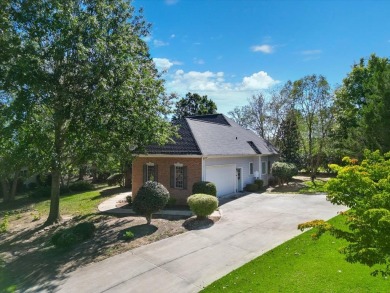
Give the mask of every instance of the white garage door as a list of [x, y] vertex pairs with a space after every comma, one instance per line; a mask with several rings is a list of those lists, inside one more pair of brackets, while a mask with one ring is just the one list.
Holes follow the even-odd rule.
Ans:
[[206, 181], [212, 182], [216, 185], [217, 191], [217, 196], [222, 196], [230, 194], [235, 192], [235, 169], [236, 171], [235, 165], [219, 165], [215, 166], [206, 166]]

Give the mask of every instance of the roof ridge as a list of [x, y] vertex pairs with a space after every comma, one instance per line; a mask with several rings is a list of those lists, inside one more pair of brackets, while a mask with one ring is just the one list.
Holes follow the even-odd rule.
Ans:
[[190, 132], [189, 132], [193, 139], [196, 145], [196, 146], [200, 153], [201, 154], [203, 155], [203, 153], [198, 143], [196, 138], [195, 137], [193, 133], [193, 131], [190, 125], [187, 121], [187, 118], [189, 117], [184, 117], [184, 119], [183, 119], [185, 122], [187, 126], [190, 130]]

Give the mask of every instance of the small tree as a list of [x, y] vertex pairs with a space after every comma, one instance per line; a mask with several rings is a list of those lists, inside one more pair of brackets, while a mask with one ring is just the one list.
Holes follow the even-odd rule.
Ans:
[[157, 212], [165, 207], [168, 202], [170, 196], [168, 190], [161, 184], [157, 182], [153, 181], [147, 181], [140, 189], [137, 194], [133, 201], [133, 210], [138, 214], [145, 216], [148, 225], [151, 223], [152, 215], [153, 213]]
[[295, 165], [291, 163], [278, 162], [274, 162], [272, 166], [271, 171], [272, 176], [277, 177], [279, 181], [279, 185], [283, 185], [285, 183], [289, 183], [290, 180], [291, 182], [292, 177], [298, 174], [298, 171]]
[[390, 275], [390, 162], [390, 152], [382, 156], [379, 151], [373, 152], [365, 151], [365, 158], [359, 166], [357, 160], [346, 157], [343, 160], [346, 166], [342, 167], [338, 165], [331, 165], [332, 170], [338, 172], [338, 176], [327, 183], [328, 200], [334, 204], [338, 204], [345, 205], [351, 209], [341, 215], [345, 217], [348, 230], [341, 229], [337, 228], [322, 220], [316, 220], [298, 225], [298, 228], [302, 230], [313, 227], [319, 228], [313, 238], [317, 238], [325, 232], [328, 231], [337, 238], [346, 240], [348, 244], [345, 248], [341, 250], [346, 256], [347, 261], [353, 263], [358, 262], [369, 266], [378, 265], [382, 267], [372, 272], [373, 276], [379, 273], [383, 275]]

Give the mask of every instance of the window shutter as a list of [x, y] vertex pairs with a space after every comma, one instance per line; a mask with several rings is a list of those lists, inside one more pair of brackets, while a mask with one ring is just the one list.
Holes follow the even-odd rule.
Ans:
[[154, 174], [155, 172], [154, 177], [154, 181], [158, 182], [158, 165], [155, 164], [154, 167]]
[[143, 182], [144, 184], [147, 180], [147, 166], [145, 163], [143, 166]]
[[183, 169], [183, 189], [187, 189], [187, 166], [184, 166]]
[[171, 165], [170, 168], [170, 187], [173, 188], [175, 187], [175, 180], [174, 176], [175, 170], [174, 171], [175, 166], [173, 165]]

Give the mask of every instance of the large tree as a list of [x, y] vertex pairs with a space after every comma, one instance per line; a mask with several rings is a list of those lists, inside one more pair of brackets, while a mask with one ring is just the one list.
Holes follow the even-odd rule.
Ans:
[[211, 114], [215, 114], [217, 111], [217, 107], [215, 103], [205, 95], [203, 97], [196, 93], [192, 93], [188, 92], [185, 97], [176, 102], [176, 106], [174, 112], [173, 120], [182, 118], [186, 116], [200, 115]]
[[384, 152], [390, 151], [390, 60], [387, 58], [381, 58], [373, 55], [367, 60], [362, 58], [359, 63], [354, 65], [351, 71], [343, 81], [342, 85], [336, 92], [336, 96], [335, 103], [338, 109], [337, 114], [338, 130], [337, 128], [336, 139], [341, 142], [339, 146], [341, 150], [351, 155], [360, 157], [366, 147], [372, 150], [379, 149]]
[[295, 164], [295, 166], [300, 167], [300, 158], [299, 154], [300, 144], [300, 137], [297, 119], [295, 111], [292, 108], [287, 114], [285, 118], [282, 122], [279, 128], [275, 146], [279, 149], [280, 157], [282, 161]]
[[325, 77], [318, 75], [308, 75], [294, 82], [291, 93], [295, 110], [298, 114], [298, 118], [302, 123], [299, 124], [302, 126], [300, 130], [303, 152], [307, 162], [306, 166], [309, 170], [312, 176], [314, 177], [320, 164], [320, 160], [331, 129], [333, 118], [333, 98], [330, 92], [330, 87]]
[[72, 0], [68, 1], [54, 0], [39, 0], [35, 1], [19, 0], [5, 0], [0, 3], [0, 90], [9, 94], [11, 98], [7, 105], [9, 116], [8, 130], [27, 126], [30, 132], [29, 141], [30, 146], [38, 150], [40, 161], [52, 174], [52, 189], [50, 211], [46, 224], [60, 221], [59, 201], [60, 179], [65, 163], [72, 158], [81, 158], [92, 154], [113, 153], [119, 156], [129, 157], [135, 148], [142, 148], [145, 144], [166, 142], [172, 133], [169, 122], [162, 118], [166, 110], [160, 99], [163, 92], [163, 81], [160, 79], [148, 52], [148, 48], [142, 37], [149, 33], [149, 26], [140, 13], [136, 13], [128, 1], [122, 0]]

